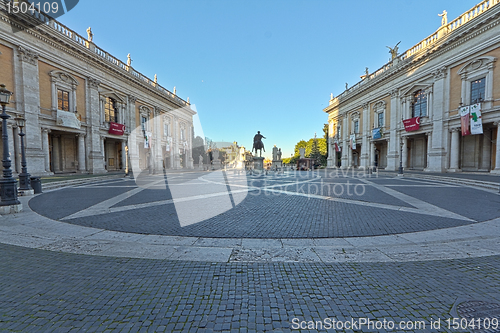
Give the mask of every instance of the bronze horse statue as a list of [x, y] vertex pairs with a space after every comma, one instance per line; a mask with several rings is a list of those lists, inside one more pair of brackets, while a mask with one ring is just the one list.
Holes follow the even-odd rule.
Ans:
[[258, 132], [254, 137], [254, 141], [252, 151], [252, 153], [255, 148], [255, 153], [257, 153], [257, 150], [260, 150], [260, 158], [263, 149], [265, 153], [264, 145], [262, 141], [262, 138], [266, 139], [265, 138], [264, 136], [260, 134], [260, 131], [258, 131]]

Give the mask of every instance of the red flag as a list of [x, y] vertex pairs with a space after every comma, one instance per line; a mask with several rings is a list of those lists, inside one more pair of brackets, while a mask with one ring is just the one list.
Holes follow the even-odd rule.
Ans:
[[109, 125], [109, 130], [108, 132], [109, 134], [122, 135], [124, 134], [125, 126], [125, 125], [112, 122], [110, 122]]
[[459, 111], [460, 111], [461, 125], [461, 132], [462, 136], [466, 136], [471, 134], [470, 129], [470, 117], [469, 106], [464, 106], [466, 107], [461, 107]]
[[415, 117], [409, 119], [403, 120], [403, 122], [405, 129], [407, 132], [414, 131], [419, 129], [420, 121], [419, 117]]

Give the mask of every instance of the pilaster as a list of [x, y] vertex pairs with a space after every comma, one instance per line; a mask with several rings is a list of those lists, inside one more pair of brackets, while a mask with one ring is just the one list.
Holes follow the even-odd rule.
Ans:
[[402, 119], [402, 115], [399, 111], [399, 100], [398, 98], [399, 94], [397, 89], [393, 89], [391, 92], [390, 109], [390, 125], [388, 145], [387, 161], [387, 165], [386, 170], [391, 171], [396, 171], [399, 166], [399, 150], [397, 136], [398, 136], [397, 129], [400, 122], [399, 119]]
[[98, 88], [102, 82], [92, 77], [87, 77], [87, 94], [86, 92], [87, 99], [86, 104], [87, 126], [87, 144], [86, 148], [88, 159], [88, 171], [93, 174], [104, 173], [106, 172], [104, 164], [104, 152], [101, 141], [100, 130], [100, 124], [101, 112]]
[[39, 54], [30, 49], [20, 45], [15, 51], [17, 54], [19, 72], [16, 76], [16, 106], [17, 110], [23, 110], [26, 122], [26, 126], [24, 130], [25, 134], [25, 149], [27, 164], [30, 170], [30, 173], [36, 175], [41, 174], [45, 174], [45, 162], [42, 147], [42, 140], [39, 119], [39, 98], [40, 94], [39, 89], [39, 79], [38, 62]]
[[445, 147], [447, 147], [448, 134], [444, 130], [444, 122], [443, 122], [445, 110], [445, 79], [447, 75], [447, 69], [443, 66], [433, 72], [434, 82], [432, 89], [429, 91], [431, 98], [428, 97], [428, 103], [430, 103], [431, 107], [429, 112], [431, 117], [433, 128], [432, 133], [429, 137], [427, 156], [427, 171], [438, 172], [444, 172], [445, 170], [447, 155]]
[[368, 102], [363, 105], [363, 114], [362, 133], [361, 155], [360, 158], [360, 167], [364, 168], [368, 168], [369, 164], [369, 133], [370, 123], [369, 106]]

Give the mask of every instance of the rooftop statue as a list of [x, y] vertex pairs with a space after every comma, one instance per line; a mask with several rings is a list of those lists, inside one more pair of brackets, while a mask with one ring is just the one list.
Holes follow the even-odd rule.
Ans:
[[447, 23], [447, 11], [445, 10], [444, 9], [442, 14], [438, 14], [438, 16], [442, 17], [442, 19], [441, 26], [445, 26]]
[[93, 34], [91, 30], [91, 27], [88, 27], [86, 31], [88, 36], [88, 41], [91, 42], [93, 41]]
[[394, 47], [395, 48], [388, 47], [390, 46], [385, 46], [390, 49], [389, 53], [391, 54], [391, 60], [395, 60], [393, 59], [397, 58], [398, 54], [398, 48], [399, 50], [398, 46], [401, 42], [401, 41], [397, 43]]
[[132, 60], [130, 54], [130, 52], [127, 56], [127, 66], [131, 66], [131, 62]]

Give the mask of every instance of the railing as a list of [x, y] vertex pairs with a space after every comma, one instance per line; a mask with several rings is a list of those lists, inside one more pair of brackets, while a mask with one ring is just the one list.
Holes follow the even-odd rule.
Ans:
[[[182, 105], [189, 105], [188, 103], [160, 85], [142, 74], [105, 51], [83, 37], [49, 16], [36, 10], [32, 12], [28, 10], [26, 14], [27, 14], [40, 21], [44, 24], [52, 28], [63, 37], [70, 39], [80, 46], [89, 50], [93, 50], [96, 55], [122, 70], [127, 72], [135, 77], [140, 81], [151, 86], [165, 95], [170, 99]], [[1, 3], [6, 1], [0, 0]]]
[[435, 32], [418, 43], [396, 58], [392, 60], [371, 74], [366, 78], [347, 89], [333, 99], [331, 99], [329, 105], [333, 104], [335, 99], [340, 99], [357, 90], [372, 79], [383, 74], [393, 67], [396, 62], [403, 61], [422, 52], [446, 35], [483, 13], [487, 10], [500, 3], [500, 0], [484, 0], [466, 12], [456, 19], [442, 26]]

